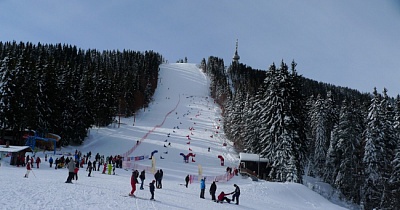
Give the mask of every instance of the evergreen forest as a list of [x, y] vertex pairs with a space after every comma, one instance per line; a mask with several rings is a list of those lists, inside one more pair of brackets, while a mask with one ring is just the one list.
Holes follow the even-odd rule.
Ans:
[[225, 67], [222, 59], [212, 56], [201, 61], [201, 69], [211, 78], [210, 94], [221, 107], [224, 125], [224, 131], [227, 138], [234, 142], [237, 150], [254, 153], [268, 160], [271, 170], [267, 177], [268, 181], [303, 183], [302, 175], [312, 176], [332, 185], [338, 192], [342, 199], [359, 204], [365, 209], [398, 209], [400, 203], [400, 96], [393, 98], [389, 97], [385, 88], [380, 94], [375, 88], [371, 94], [310, 80], [299, 75], [294, 61], [288, 66], [283, 60], [279, 65], [271, 64], [267, 71], [254, 69], [238, 62], [232, 62], [229, 67]]
[[139, 109], [147, 107], [157, 86], [159, 66], [162, 61], [162, 55], [151, 51], [137, 52], [129, 50], [119, 51], [114, 51], [83, 50], [73, 46], [62, 44], [45, 44], [20, 43], [12, 42], [0, 42], [0, 115], [1, 137], [12, 135], [13, 145], [24, 145], [23, 137], [24, 131], [37, 131], [42, 134], [50, 132], [61, 136], [60, 145], [78, 145], [83, 142], [89, 129], [94, 126], [105, 126], [116, 121], [116, 116], [132, 116]]

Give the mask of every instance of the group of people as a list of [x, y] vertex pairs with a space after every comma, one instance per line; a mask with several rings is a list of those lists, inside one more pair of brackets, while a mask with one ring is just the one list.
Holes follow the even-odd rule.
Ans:
[[[230, 193], [226, 193], [223, 191], [219, 194], [217, 198], [216, 198], [215, 194], [216, 196], [217, 187], [215, 182], [214, 180], [210, 187], [210, 189], [209, 191], [213, 201], [214, 201], [218, 203], [222, 203], [225, 201], [229, 203], [232, 201], [233, 202], [235, 202], [236, 199], [236, 205], [239, 205], [239, 203], [240, 189], [238, 185], [234, 184], [235, 189], [234, 191]], [[206, 187], [205, 184], [205, 178], [202, 178], [200, 182], [200, 198], [205, 199], [204, 195]], [[227, 197], [226, 196], [228, 195], [232, 195], [232, 199], [230, 199]]]
[[[144, 186], [143, 188], [145, 177], [145, 170], [142, 171], [139, 176], [139, 172], [140, 171], [136, 170], [132, 172], [131, 179], [131, 185], [132, 189], [128, 196], [131, 196], [136, 197], [134, 194], [136, 190], [136, 184], [138, 184], [138, 178], [140, 178], [141, 182], [140, 190], [144, 190]], [[149, 189], [151, 194], [151, 196], [150, 200], [154, 200], [154, 194], [156, 186], [155, 187], [156, 180], [152, 180], [149, 185]], [[157, 173], [160, 173], [160, 171], [157, 171]], [[162, 170], [161, 171], [162, 173]], [[161, 184], [161, 181], [160, 182]]]

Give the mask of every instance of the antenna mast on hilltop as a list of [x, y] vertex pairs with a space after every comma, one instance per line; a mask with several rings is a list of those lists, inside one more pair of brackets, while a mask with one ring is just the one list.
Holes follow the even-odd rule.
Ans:
[[239, 63], [240, 56], [238, 54], [238, 38], [236, 41], [236, 48], [235, 53], [233, 57], [233, 62]]

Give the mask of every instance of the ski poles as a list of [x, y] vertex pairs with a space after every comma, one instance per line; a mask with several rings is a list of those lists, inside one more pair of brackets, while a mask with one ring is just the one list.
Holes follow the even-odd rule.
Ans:
[[35, 179], [36, 177], [36, 176], [34, 172], [32, 171], [34, 170], [31, 170], [33, 175], [34, 175]]

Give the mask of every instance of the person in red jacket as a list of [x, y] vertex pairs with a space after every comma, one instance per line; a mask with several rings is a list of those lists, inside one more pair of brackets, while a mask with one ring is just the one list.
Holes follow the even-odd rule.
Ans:
[[136, 185], [138, 182], [136, 174], [137, 170], [132, 172], [131, 181], [131, 185], [132, 189], [130, 194], [128, 195], [131, 196], [135, 197], [134, 193], [136, 190]]
[[29, 174], [31, 170], [31, 165], [29, 160], [28, 163], [26, 165], [26, 169], [27, 169], [26, 173], [24, 177], [27, 178], [28, 178]]
[[40, 157], [37, 157], [36, 160], [37, 168], [39, 168], [39, 166], [41, 162], [41, 161]]
[[231, 200], [225, 196], [228, 195], [233, 194], [231, 193], [226, 194], [222, 191], [218, 196], [218, 200], [215, 202], [219, 203], [223, 203], [224, 200], [228, 202], [229, 204]]

